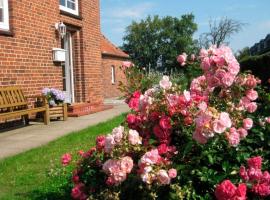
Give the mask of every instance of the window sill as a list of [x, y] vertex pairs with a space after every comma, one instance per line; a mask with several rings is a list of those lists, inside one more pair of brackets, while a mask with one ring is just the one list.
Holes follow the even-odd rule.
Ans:
[[12, 37], [14, 36], [14, 33], [12, 31], [8, 30], [1, 30], [0, 28], [0, 37], [2, 35]]
[[69, 17], [76, 18], [74, 19], [82, 20], [83, 19], [80, 15], [76, 15], [68, 12], [66, 11], [60, 10], [60, 14], [65, 15]]

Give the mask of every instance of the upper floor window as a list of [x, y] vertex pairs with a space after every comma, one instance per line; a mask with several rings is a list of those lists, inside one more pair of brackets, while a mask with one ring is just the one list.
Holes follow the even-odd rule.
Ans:
[[9, 30], [9, 13], [8, 4], [8, 0], [0, 0], [0, 29], [3, 30]]
[[79, 14], [78, 9], [78, 0], [59, 0], [60, 5], [60, 9], [64, 11], [68, 12], [72, 14], [78, 15]]

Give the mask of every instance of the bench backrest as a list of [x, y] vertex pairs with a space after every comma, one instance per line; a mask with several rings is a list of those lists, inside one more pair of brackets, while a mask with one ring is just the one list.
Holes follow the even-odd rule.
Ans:
[[15, 87], [0, 87], [0, 108], [1, 110], [6, 108], [9, 109], [13, 110], [14, 109], [18, 109], [23, 107], [27, 107], [27, 100], [24, 95], [22, 89], [19, 87], [13, 86]]

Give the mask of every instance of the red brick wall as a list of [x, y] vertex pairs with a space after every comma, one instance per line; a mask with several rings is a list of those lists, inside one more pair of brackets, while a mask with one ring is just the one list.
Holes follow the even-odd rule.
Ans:
[[0, 86], [15, 85], [21, 86], [27, 95], [39, 94], [43, 87], [54, 87], [62, 89], [63, 85], [62, 80], [62, 67], [58, 64], [52, 62], [52, 48], [56, 47], [60, 47], [60, 39], [54, 27], [55, 22], [63, 21], [71, 31], [74, 44], [74, 65], [75, 97], [77, 102], [86, 101], [97, 103], [103, 101], [102, 86], [103, 88], [102, 79], [100, 45], [100, 23], [99, 0], [80, 0], [80, 12], [82, 19], [77, 19], [60, 13], [58, 0], [49, 0], [45, 1], [35, 0], [10, 0], [10, 23], [12, 30], [14, 36], [7, 36], [0, 33]]
[[[119, 67], [121, 66], [123, 61], [126, 60], [126, 59], [104, 55], [102, 56], [102, 60], [103, 80], [103, 94], [104, 98], [119, 97], [123, 95], [118, 89], [118, 87], [119, 81], [126, 82], [126, 80], [125, 76], [123, 72]], [[111, 68], [113, 65], [115, 68], [115, 84], [112, 84], [112, 81]]]

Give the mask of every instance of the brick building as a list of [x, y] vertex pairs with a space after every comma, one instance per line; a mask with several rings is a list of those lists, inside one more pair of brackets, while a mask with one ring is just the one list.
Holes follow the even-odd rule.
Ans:
[[125, 83], [126, 79], [124, 74], [120, 67], [123, 61], [126, 61], [129, 57], [129, 55], [125, 53], [113, 44], [104, 36], [101, 39], [101, 43], [102, 63], [103, 85], [104, 91], [103, 89], [103, 94], [104, 98], [117, 97], [121, 96], [121, 94], [119, 90], [118, 89], [118, 85], [119, 81]]
[[[88, 102], [94, 104], [102, 104], [104, 97], [104, 88], [105, 82], [103, 73], [107, 73], [107, 69], [101, 66], [103, 62], [106, 66], [117, 66], [116, 60], [124, 57], [101, 53], [101, 43], [104, 39], [100, 31], [100, 9], [99, 0], [49, 0], [45, 1], [35, 0], [0, 0], [0, 82], [1, 86], [17, 85], [21, 87], [27, 95], [33, 95], [40, 94], [43, 87], [52, 87], [64, 90], [66, 92], [67, 100], [72, 103], [77, 102]], [[52, 48], [61, 48], [66, 50], [65, 57], [65, 62], [54, 62], [52, 56]], [[66, 28], [66, 35], [62, 38], [59, 33], [55, 27], [55, 23], [63, 22]], [[108, 73], [109, 79], [113, 76]], [[107, 64], [112, 60], [113, 64]]]

